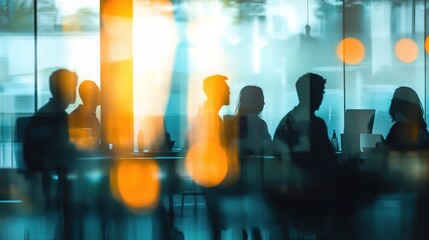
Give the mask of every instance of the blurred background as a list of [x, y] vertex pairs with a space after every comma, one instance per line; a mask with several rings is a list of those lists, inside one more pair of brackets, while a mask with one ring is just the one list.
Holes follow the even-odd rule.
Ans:
[[[222, 114], [234, 114], [239, 91], [243, 86], [251, 84], [260, 86], [264, 91], [266, 104], [262, 117], [267, 121], [271, 135], [282, 116], [297, 103], [294, 84], [298, 77], [308, 71], [318, 73], [327, 79], [325, 98], [318, 113], [328, 125], [329, 135], [334, 130], [341, 133], [344, 127], [344, 110], [348, 108], [376, 108], [374, 132], [386, 135], [392, 123], [388, 114], [388, 106], [394, 89], [399, 86], [410, 86], [416, 90], [426, 111], [427, 97], [426, 74], [427, 70], [425, 44], [427, 28], [427, 6], [423, 0], [365, 1], [347, 0], [248, 0], [199, 1], [191, 0], [134, 0], [133, 5], [132, 31], [133, 49], [134, 133], [144, 128], [144, 116], [165, 115], [165, 123], [178, 148], [182, 145], [188, 124], [187, 119], [195, 115], [199, 105], [204, 99], [201, 83], [206, 76], [217, 73], [228, 76], [231, 89], [231, 105], [222, 109]], [[10, 167], [15, 164], [12, 150], [14, 119], [19, 115], [31, 114], [50, 99], [47, 77], [55, 68], [66, 67], [78, 72], [80, 82], [88, 78], [100, 84], [100, 1], [82, 0], [71, 1], [57, 0], [31, 1], [27, 0], [0, 0], [0, 167]], [[350, 43], [350, 62], [341, 61], [344, 56], [338, 52], [342, 39], [352, 38], [358, 41]], [[69, 107], [71, 111], [79, 104], [80, 99]], [[305, 30], [306, 25], [310, 26], [310, 32]]]

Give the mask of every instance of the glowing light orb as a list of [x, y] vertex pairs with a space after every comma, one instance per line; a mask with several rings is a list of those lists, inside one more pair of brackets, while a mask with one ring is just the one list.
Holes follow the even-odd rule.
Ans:
[[120, 200], [122, 200], [125, 205], [134, 210], [151, 210], [155, 208], [158, 202], [160, 193], [160, 182], [158, 178], [160, 170], [158, 164], [153, 161], [121, 161], [115, 166], [111, 172], [111, 187], [113, 195]]
[[365, 47], [361, 41], [355, 38], [349, 37], [344, 39], [338, 44], [337, 49], [337, 57], [342, 61], [348, 64], [357, 64], [361, 62], [364, 59], [365, 55]]
[[402, 38], [396, 43], [395, 48], [395, 53], [398, 59], [403, 62], [405, 63], [409, 63], [413, 62], [417, 59], [418, 55], [418, 48], [416, 43], [412, 40], [408, 38]]
[[425, 40], [425, 44], [424, 42], [425, 47], [425, 51], [429, 54], [429, 36], [427, 36]]
[[220, 184], [225, 178], [227, 174], [228, 168], [228, 162], [226, 153], [224, 149], [215, 141], [211, 142], [209, 141], [194, 144], [189, 150], [186, 156], [185, 167], [187, 172], [193, 180], [198, 184], [202, 186], [209, 187], [213, 187]]

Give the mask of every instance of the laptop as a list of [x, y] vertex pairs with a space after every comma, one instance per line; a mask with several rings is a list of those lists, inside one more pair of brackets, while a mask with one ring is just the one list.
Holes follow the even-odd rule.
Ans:
[[375, 113], [375, 109], [347, 109], [345, 112], [345, 123], [344, 132], [341, 136], [341, 144], [343, 156], [346, 158], [352, 158], [358, 155], [361, 151], [361, 147], [375, 147], [376, 143], [381, 135], [376, 134], [372, 134], [373, 127], [374, 123]]
[[375, 109], [347, 109], [345, 112], [345, 121], [344, 134], [371, 134], [373, 129], [375, 113]]

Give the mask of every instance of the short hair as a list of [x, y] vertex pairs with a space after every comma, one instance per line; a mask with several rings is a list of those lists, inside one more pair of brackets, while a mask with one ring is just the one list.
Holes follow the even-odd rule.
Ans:
[[78, 77], [76, 73], [67, 69], [58, 69], [51, 74], [49, 78], [49, 86], [52, 97], [56, 99], [61, 99], [63, 95], [64, 96], [68, 95], [71, 91], [75, 91], [76, 89], [77, 81]]
[[203, 90], [206, 95], [207, 96], [211, 94], [212, 92], [216, 92], [217, 89], [221, 88], [228, 78], [228, 77], [221, 75], [213, 75], [206, 78], [203, 83]]
[[95, 96], [100, 94], [100, 92], [99, 88], [93, 81], [89, 80], [84, 80], [80, 85], [78, 89], [79, 95], [82, 100], [83, 104], [84, 103], [87, 101], [91, 101], [94, 97], [98, 97], [100, 96]]
[[314, 73], [306, 73], [303, 75], [297, 80], [296, 85], [297, 94], [300, 102], [304, 102], [310, 100], [310, 96], [311, 97], [315, 94], [317, 94], [322, 93], [325, 88], [326, 79], [319, 75]]

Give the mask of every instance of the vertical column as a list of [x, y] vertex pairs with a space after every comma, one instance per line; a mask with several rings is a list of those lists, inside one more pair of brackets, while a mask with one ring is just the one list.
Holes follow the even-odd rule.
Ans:
[[133, 128], [134, 124], [133, 115], [133, 49], [132, 32], [133, 10], [133, 0], [100, 0], [100, 19], [101, 23], [100, 36], [101, 64], [100, 68], [101, 72], [101, 77], [100, 82], [102, 94], [101, 117], [102, 139], [102, 144], [114, 144], [114, 147], [122, 150], [129, 151], [133, 150]]

